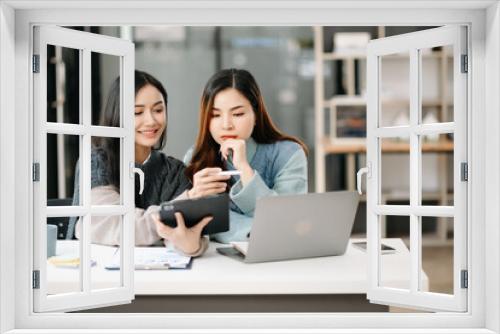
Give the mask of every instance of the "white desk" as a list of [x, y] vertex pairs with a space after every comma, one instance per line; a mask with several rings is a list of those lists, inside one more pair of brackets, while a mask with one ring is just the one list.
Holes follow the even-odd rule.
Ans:
[[[201, 296], [207, 301], [206, 297], [245, 295], [265, 295], [269, 296], [284, 295], [292, 296], [305, 295], [364, 295], [367, 291], [367, 253], [349, 245], [344, 256], [336, 256], [253, 264], [246, 264], [218, 254], [214, 248], [225, 245], [212, 243], [204, 255], [193, 260], [191, 270], [135, 270], [134, 275], [134, 287], [136, 296]], [[391, 287], [409, 287], [410, 254], [403, 242], [399, 239], [385, 239], [384, 242], [396, 248], [397, 253], [383, 255], [384, 281]], [[97, 265], [91, 269], [92, 287], [96, 289], [117, 286], [119, 279], [119, 272], [106, 270], [102, 266], [115, 250], [111, 247], [92, 245], [93, 259], [97, 260]], [[48, 265], [48, 279], [49, 291], [56, 293], [76, 291], [78, 270], [58, 268]], [[76, 246], [76, 241], [58, 241], [58, 255], [68, 249]], [[428, 286], [428, 277], [424, 274], [424, 287]]]

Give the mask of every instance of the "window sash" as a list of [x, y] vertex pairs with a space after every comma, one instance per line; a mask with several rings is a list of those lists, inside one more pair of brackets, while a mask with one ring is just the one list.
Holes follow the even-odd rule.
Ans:
[[[34, 74], [34, 161], [39, 163], [40, 182], [34, 182], [34, 270], [40, 271], [40, 288], [33, 290], [35, 312], [60, 311], [77, 310], [121, 303], [128, 303], [133, 297], [133, 259], [135, 211], [133, 188], [133, 174], [129, 170], [133, 160], [134, 139], [133, 112], [123, 112], [133, 110], [134, 102], [134, 69], [133, 44], [124, 40], [51, 26], [35, 27], [34, 52], [40, 56], [40, 73]], [[80, 217], [82, 224], [82, 230], [79, 253], [80, 257], [79, 281], [81, 291], [55, 295], [47, 295], [47, 260], [46, 245], [47, 217], [76, 217]], [[70, 124], [47, 122], [47, 78], [47, 45], [52, 45], [79, 50], [80, 68], [80, 124]], [[80, 197], [82, 205], [71, 207], [47, 207], [47, 181], [46, 177], [47, 161], [47, 136], [49, 134], [79, 135], [80, 187]], [[91, 290], [91, 237], [90, 226], [92, 214], [101, 215], [113, 215], [118, 214], [122, 216], [122, 244], [121, 287], [102, 290]], [[108, 54], [120, 57], [121, 113], [122, 127], [115, 128], [91, 125], [91, 85], [90, 70], [92, 52]], [[120, 195], [123, 205], [91, 205], [91, 136], [115, 137], [121, 139]]]
[[[467, 184], [460, 181], [460, 162], [467, 162], [466, 128], [467, 84], [467, 77], [460, 73], [460, 56], [466, 52], [465, 38], [466, 34], [465, 27], [452, 26], [438, 28], [371, 41], [368, 47], [368, 86], [367, 161], [372, 170], [367, 185], [367, 224], [370, 286], [368, 297], [372, 302], [391, 305], [442, 311], [467, 311], [467, 290], [460, 287], [460, 278], [461, 270], [467, 270], [467, 197]], [[420, 216], [454, 217], [454, 253], [453, 274], [454, 288], [453, 295], [447, 295], [420, 291], [421, 273], [421, 257], [422, 241], [420, 237]], [[421, 115], [421, 59], [418, 50], [445, 45], [453, 45], [454, 49], [453, 80], [454, 122], [435, 124], [419, 124], [419, 115]], [[425, 134], [440, 134], [450, 132], [454, 134], [454, 206], [431, 207], [419, 205], [421, 186], [421, 169], [422, 153], [419, 136]], [[380, 286], [381, 264], [381, 257], [378, 250], [381, 243], [381, 235], [379, 219], [380, 215], [405, 215], [410, 217], [410, 252], [411, 270], [409, 290], [396, 289]], [[410, 62], [409, 90], [410, 104], [410, 122], [409, 126], [387, 127], [378, 126], [382, 108], [380, 99], [381, 57], [402, 52], [409, 52]], [[380, 205], [381, 191], [381, 173], [380, 166], [382, 149], [380, 139], [404, 135], [410, 138], [410, 205]]]

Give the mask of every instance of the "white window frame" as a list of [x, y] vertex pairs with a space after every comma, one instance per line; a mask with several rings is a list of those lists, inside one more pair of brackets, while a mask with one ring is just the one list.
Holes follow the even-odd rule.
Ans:
[[[34, 290], [34, 312], [61, 311], [71, 311], [127, 303], [134, 299], [133, 274], [133, 254], [135, 235], [134, 172], [134, 120], [130, 111], [134, 109], [134, 44], [126, 40], [53, 26], [34, 26], [33, 50], [39, 57], [39, 73], [33, 73], [34, 101], [34, 111], [33, 122], [34, 140], [33, 144], [34, 162], [39, 164], [39, 181], [33, 183], [33, 215], [35, 223], [33, 227], [34, 235], [33, 269], [39, 271], [39, 288]], [[82, 235], [79, 244], [80, 263], [79, 276], [80, 290], [70, 293], [47, 295], [47, 224], [43, 223], [48, 217], [81, 217]], [[69, 124], [47, 121], [47, 45], [58, 46], [78, 50], [80, 75], [79, 82], [79, 124]], [[80, 205], [70, 206], [47, 207], [47, 134], [68, 135], [79, 135], [80, 195]], [[112, 288], [93, 290], [91, 282], [91, 222], [92, 214], [107, 215], [120, 215], [122, 224], [120, 243], [121, 253], [120, 286]], [[94, 125], [91, 119], [91, 55], [92, 53], [116, 56], [119, 60], [120, 94], [120, 117], [121, 123], [119, 127], [109, 127]], [[91, 140], [93, 136], [116, 138], [120, 140], [120, 205], [91, 205]]]
[[[310, 333], [322, 327], [327, 332], [351, 332], [350, 327], [365, 333], [386, 333], [390, 327], [396, 332], [426, 333], [465, 332], [500, 333], [500, 291], [500, 236], [498, 224], [500, 218], [499, 135], [500, 83], [500, 10], [496, 1], [378, 1], [298, 1], [294, 2], [270, 1], [207, 2], [193, 1], [163, 3], [152, 1], [145, 2], [85, 1], [62, 2], [54, 1], [19, 1], [11, 0], [0, 3], [0, 159], [0, 295], [0, 332], [30, 333], [43, 332], [42, 328], [65, 329], [60, 332], [75, 332], [67, 328], [79, 328], [78, 333], [104, 333], [113, 328], [134, 328], [127, 333], [145, 333], [139, 328], [198, 328], [198, 332], [221, 332], [218, 328], [232, 328], [229, 332], [242, 332], [233, 328], [246, 328], [245, 332], [265, 332], [261, 328], [284, 329], [298, 327], [295, 333]], [[31, 155], [32, 125], [29, 112], [32, 101], [26, 98], [30, 93], [30, 31], [33, 24], [116, 25], [147, 25], [151, 24], [192, 25], [404, 25], [412, 26], [452, 24], [468, 24], [471, 32], [471, 84], [468, 123], [470, 161], [469, 206], [469, 257], [474, 275], [470, 275], [468, 310], [466, 314], [443, 313], [435, 314], [329, 314], [322, 313], [300, 314], [165, 314], [113, 314], [108, 315], [76, 314], [35, 315], [31, 313], [30, 256], [26, 245], [32, 245], [31, 230], [32, 212], [25, 210], [31, 203], [26, 203], [27, 195], [31, 193]], [[199, 326], [213, 329], [204, 331]], [[130, 9], [118, 9], [125, 5]]]
[[[466, 26], [448, 25], [441, 27], [370, 41], [367, 48], [367, 80], [368, 84], [367, 129], [367, 163], [369, 170], [367, 184], [367, 230], [369, 262], [369, 275], [370, 287], [367, 295], [371, 302], [426, 310], [463, 312], [467, 310], [467, 289], [461, 287], [461, 270], [467, 270], [467, 182], [461, 180], [460, 165], [467, 162], [467, 87], [468, 73], [462, 73], [461, 55], [467, 55], [467, 31]], [[420, 219], [425, 216], [432, 217], [453, 217], [453, 292], [449, 294], [435, 293], [422, 290], [422, 244]], [[439, 47], [452, 46], [453, 64], [453, 121], [433, 124], [422, 124], [422, 61], [421, 50]], [[424, 134], [438, 134], [454, 133], [453, 167], [454, 203], [450, 206], [425, 206], [421, 204], [422, 180], [422, 154], [420, 136]], [[385, 287], [381, 281], [383, 269], [380, 248], [382, 238], [381, 231], [381, 216], [402, 215], [409, 217], [410, 225], [410, 284], [408, 289]], [[409, 75], [409, 125], [387, 126], [379, 124], [382, 118], [381, 89], [383, 82], [382, 57], [395, 54], [407, 54], [409, 58], [409, 71], [400, 75]], [[410, 205], [384, 205], [381, 196], [381, 181], [382, 139], [398, 138], [398, 135], [409, 138], [410, 180]]]

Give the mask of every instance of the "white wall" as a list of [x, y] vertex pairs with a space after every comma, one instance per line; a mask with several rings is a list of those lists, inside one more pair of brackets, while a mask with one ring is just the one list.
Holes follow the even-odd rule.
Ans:
[[[491, 112], [486, 113], [486, 137], [489, 143], [486, 147], [486, 169], [484, 174], [488, 177], [486, 184], [486, 203], [485, 222], [488, 224], [490, 232], [486, 234], [486, 252], [493, 254], [500, 254], [500, 247], [498, 242], [500, 233], [499, 223], [500, 219], [500, 179], [499, 175], [500, 167], [499, 153], [500, 147], [500, 119], [499, 115], [500, 105], [500, 41], [498, 40], [500, 28], [500, 6], [496, 4], [490, 7], [487, 12], [486, 31], [490, 32], [485, 35], [490, 37], [487, 41], [486, 74], [486, 101], [492, 101], [486, 107]], [[500, 274], [500, 263], [490, 261], [486, 264], [485, 273], [486, 285], [494, 288], [485, 292], [486, 304], [487, 313], [486, 320], [486, 327], [491, 329], [497, 333], [500, 332], [500, 319], [499, 315], [500, 305], [500, 288], [493, 282], [498, 282]], [[495, 41], [491, 39], [491, 35], [495, 37]]]
[[14, 135], [15, 111], [13, 100], [1, 95], [2, 91], [9, 96], [14, 96], [14, 85], [7, 80], [14, 77], [14, 32], [10, 28], [14, 26], [14, 10], [0, 2], [0, 108], [0, 186], [0, 205], [5, 205], [5, 207], [0, 206], [0, 258], [6, 260], [0, 262], [0, 272], [2, 276], [0, 283], [0, 309], [4, 310], [0, 314], [0, 334], [14, 327], [14, 307], [8, 302], [14, 300], [14, 289], [15, 283], [13, 271], [9, 269], [14, 261], [13, 256], [4, 256], [14, 254], [14, 241], [7, 232], [7, 224], [12, 224], [15, 220], [14, 211], [9, 209], [14, 207], [14, 197], [12, 193], [15, 188], [15, 168], [13, 139]]

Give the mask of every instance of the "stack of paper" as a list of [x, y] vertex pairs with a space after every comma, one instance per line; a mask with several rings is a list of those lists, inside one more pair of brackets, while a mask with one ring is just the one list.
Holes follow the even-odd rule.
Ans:
[[[134, 265], [136, 270], [145, 269], [187, 269], [189, 266], [191, 261], [191, 257], [182, 255], [171, 249], [168, 249], [164, 247], [135, 247], [134, 252]], [[106, 269], [112, 270], [116, 270], [120, 268], [120, 250], [117, 249], [110, 261], [105, 266]]]

